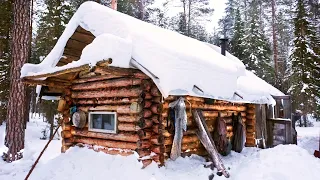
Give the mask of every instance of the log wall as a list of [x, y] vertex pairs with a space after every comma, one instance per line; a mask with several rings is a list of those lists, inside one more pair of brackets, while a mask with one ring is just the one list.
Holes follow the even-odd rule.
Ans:
[[[171, 124], [168, 120], [169, 103], [175, 101], [178, 97], [169, 96], [162, 103], [162, 98], [161, 94], [151, 79], [140, 72], [134, 71], [134, 72], [119, 70], [119, 74], [111, 74], [105, 69], [98, 69], [102, 74], [98, 76], [78, 78], [73, 81], [71, 87], [65, 90], [65, 96], [66, 104], [63, 110], [62, 139], [62, 147], [61, 151], [64, 152], [71, 146], [76, 145], [85, 145], [95, 150], [113, 154], [129, 155], [136, 151], [139, 155], [145, 167], [154, 160], [159, 164], [163, 165], [165, 159], [169, 157], [172, 145], [174, 133], [170, 128]], [[187, 109], [187, 130], [184, 134], [182, 145], [183, 156], [193, 154], [205, 156], [207, 153], [196, 134], [197, 127], [192, 118], [191, 110], [196, 108], [202, 110], [211, 134], [214, 130], [214, 127], [219, 111], [227, 124], [227, 135], [230, 139], [233, 136], [232, 115], [240, 113], [246, 125], [246, 129], [247, 139], [246, 146], [254, 146], [255, 116], [254, 105], [243, 104], [239, 103], [231, 103], [217, 100], [212, 104], [207, 104], [204, 98], [192, 97], [187, 96], [185, 101]], [[98, 111], [106, 111], [117, 112], [117, 134], [111, 134], [88, 131], [88, 122], [85, 128], [80, 129], [73, 126], [70, 121], [70, 114], [69, 109], [73, 106], [77, 106], [77, 108], [85, 112]]]
[[[206, 123], [209, 129], [209, 132], [213, 134], [217, 117], [219, 112], [221, 113], [221, 117], [226, 121], [227, 125], [227, 138], [233, 138], [232, 116], [233, 112], [236, 116], [239, 113], [241, 113], [242, 118], [245, 123], [246, 127], [249, 128], [249, 132], [245, 131], [248, 137], [247, 139], [246, 146], [254, 146], [254, 137], [252, 136], [254, 133], [254, 128], [253, 124], [255, 123], [254, 118], [254, 112], [251, 105], [239, 103], [231, 103], [224, 101], [217, 100], [212, 104], [207, 104], [204, 98], [193, 97], [187, 96], [185, 101], [187, 112], [187, 130], [184, 134], [182, 141], [182, 156], [193, 154], [197, 154], [203, 156], [208, 154], [202, 145], [196, 134], [197, 127], [194, 121], [191, 113], [191, 109], [201, 109], [206, 120]], [[166, 156], [169, 157], [171, 150], [174, 135], [170, 124], [170, 120], [168, 123], [168, 117], [169, 103], [177, 99], [177, 97], [167, 97], [163, 105], [162, 121], [165, 128], [163, 132]]]

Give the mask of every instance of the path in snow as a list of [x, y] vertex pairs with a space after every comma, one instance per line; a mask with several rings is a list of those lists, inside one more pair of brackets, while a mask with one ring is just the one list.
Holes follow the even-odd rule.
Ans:
[[313, 121], [314, 127], [296, 127], [296, 129], [298, 134], [297, 139], [298, 146], [299, 146], [307, 150], [312, 156], [315, 150], [319, 150], [319, 146], [320, 130], [320, 122], [317, 122]]

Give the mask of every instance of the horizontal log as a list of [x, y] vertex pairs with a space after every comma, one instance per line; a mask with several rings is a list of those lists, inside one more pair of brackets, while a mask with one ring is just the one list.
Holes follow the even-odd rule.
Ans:
[[[218, 113], [219, 111], [213, 110], [211, 111], [201, 111], [203, 112], [203, 116], [206, 118], [214, 118], [218, 117]], [[235, 116], [237, 114], [239, 113], [235, 111], [220, 111], [220, 113], [221, 117], [232, 117], [233, 112]], [[168, 109], [163, 109], [162, 117], [168, 117]], [[192, 117], [192, 115], [189, 110], [188, 108], [187, 110], [187, 117]], [[246, 113], [245, 112], [241, 112], [241, 116], [244, 117], [246, 117]]]
[[202, 103], [206, 102], [204, 100], [204, 98], [197, 97], [191, 96], [187, 96], [184, 98], [192, 103], [193, 101]]
[[62, 131], [61, 133], [61, 137], [65, 139], [73, 137], [72, 136], [71, 131]]
[[138, 97], [141, 95], [142, 91], [142, 89], [138, 87], [133, 87], [131, 88], [122, 88], [109, 90], [97, 91], [83, 91], [77, 92], [73, 91], [71, 97], [76, 99], [83, 98], [97, 98], [116, 97]]
[[[184, 136], [190, 135], [193, 135], [197, 133], [198, 129], [195, 127], [191, 127], [186, 129], [188, 130], [184, 132], [183, 133]], [[172, 134], [166, 130], [162, 130], [162, 133], [164, 137], [170, 137], [174, 135]], [[213, 126], [208, 126], [208, 130], [209, 132], [213, 132], [214, 128]]]
[[[106, 148], [92, 148], [94, 151], [99, 152], [103, 152], [107, 154], [114, 155], [128, 156], [134, 154], [134, 151], [126, 150], [119, 150], [111, 148], [110, 149]], [[90, 147], [89, 149], [91, 149]]]
[[117, 79], [113, 79], [107, 80], [102, 81], [90, 82], [85, 83], [77, 84], [72, 85], [72, 90], [88, 90], [99, 89], [114, 88], [125, 87], [130, 86], [139, 85], [142, 83], [142, 79], [132, 78], [121, 78]]
[[248, 114], [255, 114], [255, 109], [247, 109], [246, 112]]
[[250, 109], [255, 109], [256, 107], [256, 105], [254, 104], [247, 104], [247, 107]]
[[90, 82], [99, 81], [118, 78], [124, 77], [120, 75], [115, 75], [111, 74], [109, 75], [99, 75], [92, 77], [83, 78], [79, 79], [76, 79], [71, 82], [74, 84], [83, 83]]
[[147, 93], [144, 94], [144, 99], [148, 100], [152, 100], [154, 98], [151, 94], [147, 92]]
[[129, 68], [130, 69], [124, 68], [113, 67], [107, 66], [109, 67], [95, 67], [94, 72], [98, 73], [102, 75], [111, 75], [109, 74], [124, 76], [128, 76], [138, 78], [145, 79], [149, 79], [149, 77], [140, 71], [135, 69]]
[[138, 98], [134, 97], [136, 98], [103, 98], [85, 99], [76, 99], [75, 102], [78, 105], [112, 105], [116, 104], [117, 105], [123, 104], [127, 104], [135, 102], [139, 102], [138, 103], [142, 102], [143, 99], [142, 98]]
[[139, 139], [139, 137], [137, 133], [120, 132], [116, 134], [112, 134], [95, 132], [88, 131], [87, 128], [80, 129], [73, 127], [71, 131], [71, 134], [75, 136], [89, 137], [94, 138], [104, 139], [121, 141], [128, 142], [137, 142]]
[[256, 122], [256, 121], [251, 120], [247, 120], [245, 124], [248, 126], [248, 125], [253, 126], [255, 126]]
[[139, 126], [134, 123], [119, 123], [118, 126], [118, 130], [121, 131], [128, 131], [132, 132], [133, 131], [137, 131], [141, 129]]
[[251, 120], [255, 120], [256, 117], [255, 114], [247, 114], [246, 117], [249, 121], [249, 118]]
[[[197, 141], [195, 142], [182, 144], [181, 146], [181, 150], [184, 151], [188, 151], [186, 150], [190, 151], [195, 150], [202, 148], [203, 148], [203, 147], [200, 141]], [[169, 145], [166, 145], [165, 148], [165, 152], [171, 152], [171, 147], [173, 146]]]
[[165, 147], [161, 145], [152, 145], [151, 147], [151, 151], [157, 154], [161, 154], [165, 152]]
[[100, 139], [94, 138], [90, 138], [78, 136], [74, 136], [74, 141], [77, 143], [81, 143], [90, 145], [94, 145], [101, 146], [109, 148], [115, 148], [128, 149], [135, 150], [137, 147], [137, 143], [129, 142], [116, 141], [110, 140]]
[[114, 111], [118, 113], [119, 114], [137, 114], [141, 112], [142, 110], [142, 109], [141, 105], [137, 104], [138, 105], [134, 108], [133, 109], [131, 105], [106, 105], [91, 107], [93, 106], [82, 106], [77, 109], [79, 109], [85, 112], [94, 111]]
[[39, 80], [27, 79], [23, 79], [22, 82], [29, 85], [30, 86], [35, 86], [39, 85], [53, 87], [60, 89], [63, 89], [69, 87], [67, 86], [71, 86], [71, 83], [64, 83], [50, 80], [46, 79], [48, 80]]
[[119, 114], [117, 117], [117, 120], [120, 122], [134, 123], [140, 121], [140, 120], [142, 117], [143, 116], [133, 114], [131, 115], [123, 115]]
[[[238, 111], [236, 112], [246, 111], [246, 109], [247, 107], [243, 105], [215, 105], [217, 104], [212, 105], [200, 103], [191, 103], [192, 108], [195, 109], [209, 110], [224, 111]], [[169, 107], [169, 102], [168, 104], [167, 102], [163, 104], [163, 109], [168, 109]], [[190, 108], [187, 104], [187, 109]], [[188, 104], [188, 102], [185, 103]]]
[[[200, 141], [198, 137], [196, 136], [198, 135], [190, 135], [186, 136], [183, 136], [182, 140], [182, 144], [192, 143], [195, 142]], [[166, 145], [171, 145], [173, 142], [173, 137], [168, 137], [170, 138], [165, 138], [164, 143]]]

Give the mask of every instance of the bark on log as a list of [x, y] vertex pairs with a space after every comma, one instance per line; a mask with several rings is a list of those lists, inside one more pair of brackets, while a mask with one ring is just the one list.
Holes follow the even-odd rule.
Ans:
[[118, 78], [124, 77], [120, 75], [115, 75], [111, 74], [109, 75], [100, 75], [93, 77], [78, 79], [72, 81], [73, 84], [82, 83], [90, 82], [99, 81]]
[[106, 98], [108, 99], [102, 98], [96, 98], [92, 99], [81, 99], [75, 100], [75, 103], [78, 105], [89, 105], [87, 104], [94, 105], [104, 105], [102, 104], [111, 105], [115, 104], [118, 105], [123, 104], [127, 104], [135, 102], [142, 102], [142, 99], [140, 98]]
[[[237, 112], [246, 111], [247, 107], [244, 105], [234, 105], [216, 104], [212, 105], [200, 103], [191, 103], [192, 108], [195, 109], [208, 110], [225, 111], [235, 111]], [[167, 102], [163, 104], [163, 109], [168, 109], [169, 107], [169, 103]], [[187, 109], [190, 109], [189, 105], [188, 107], [187, 105]], [[187, 101], [186, 104], [188, 103]]]
[[66, 139], [62, 139], [62, 146], [72, 146], [73, 144], [73, 138], [70, 138]]
[[149, 79], [149, 77], [140, 71], [135, 69], [130, 68], [130, 69], [121, 68], [115, 67], [111, 67], [107, 66], [109, 67], [95, 67], [95, 68], [94, 72], [99, 73], [102, 75], [111, 75], [109, 74], [124, 76], [128, 76], [143, 79]]
[[148, 109], [149, 108], [151, 107], [152, 103], [152, 101], [145, 101], [144, 104], [144, 108]]
[[[203, 116], [206, 118], [214, 118], [218, 117], [218, 112], [220, 112], [215, 110], [209, 111], [210, 110], [206, 111], [203, 111]], [[226, 117], [231, 117], [233, 112], [236, 116], [237, 112], [235, 111], [220, 111], [221, 117], [225, 118]], [[162, 117], [167, 118], [168, 116], [168, 109], [164, 109], [162, 110], [163, 114], [162, 112]], [[192, 117], [192, 115], [189, 110], [188, 108], [187, 110], [187, 117]], [[244, 117], [246, 117], [246, 113], [245, 112], [241, 112], [241, 116]]]
[[163, 136], [159, 136], [155, 135], [156, 136], [152, 136], [150, 140], [152, 144], [159, 145], [163, 144], [164, 142], [164, 137]]
[[[182, 140], [182, 144], [192, 143], [200, 141], [198, 137], [195, 135], [190, 135], [186, 136], [183, 136]], [[164, 143], [166, 145], [171, 145], [173, 142], [173, 137], [168, 137], [170, 138], [165, 138]]]
[[153, 99], [153, 96], [149, 93], [145, 93], [144, 98], [144, 99], [149, 100]]
[[132, 151], [124, 151], [112, 149], [110, 149], [99, 148], [94, 150], [98, 152], [103, 152], [107, 154], [114, 155], [128, 156], [134, 154], [134, 152]]
[[129, 142], [115, 141], [102, 139], [90, 138], [78, 136], [74, 136], [74, 142], [78, 143], [82, 143], [85, 144], [101, 146], [109, 148], [114, 148], [129, 149], [134, 150], [137, 148], [137, 144], [135, 143]]
[[133, 131], [137, 131], [141, 129], [141, 128], [134, 123], [119, 123], [118, 126], [118, 130], [121, 131], [128, 131], [132, 132]]
[[151, 128], [153, 124], [153, 121], [150, 119], [141, 118], [138, 122], [138, 124], [137, 122], [138, 126], [142, 129], [147, 128]]
[[129, 78], [120, 78], [118, 79], [114, 79], [102, 81], [92, 82], [85, 83], [79, 84], [75, 84], [71, 87], [73, 91], [74, 90], [88, 90], [101, 89], [112, 88], [117, 87], [117, 88], [122, 87], [133, 86], [135, 85], [139, 85], [143, 82], [142, 81], [141, 79]]
[[164, 146], [156, 145], [152, 145], [151, 147], [151, 151], [157, 154], [159, 154], [163, 152], [165, 152], [165, 147]]
[[71, 129], [71, 124], [69, 123], [62, 123], [62, 130], [65, 131], [70, 131]]
[[152, 82], [151, 80], [142, 80], [141, 84], [141, 88], [146, 92], [149, 92], [151, 90], [151, 86]]
[[153, 115], [151, 118], [154, 123], [155, 124], [159, 124], [159, 116], [157, 115]]
[[142, 117], [143, 116], [137, 115], [118, 115], [117, 118], [119, 122], [123, 122], [132, 123], [138, 122]]
[[136, 142], [139, 140], [139, 136], [136, 133], [120, 132], [116, 134], [111, 134], [95, 132], [88, 131], [88, 129], [86, 128], [80, 129], [73, 127], [71, 131], [71, 134], [75, 136], [89, 137], [94, 138], [105, 139], [121, 141], [128, 142]]
[[118, 113], [119, 114], [137, 114], [141, 112], [142, 111], [142, 107], [138, 104], [137, 108], [131, 108], [131, 105], [105, 105], [93, 107], [89, 106], [83, 106], [79, 107], [79, 109], [85, 112], [92, 111], [114, 111]]
[[65, 139], [73, 137], [72, 136], [71, 131], [62, 131], [61, 133], [61, 137]]
[[140, 88], [134, 87], [132, 88], [124, 88], [108, 90], [100, 91], [86, 91], [74, 92], [73, 90], [71, 97], [76, 99], [83, 98], [97, 98], [116, 97], [138, 97], [141, 95], [142, 91]]

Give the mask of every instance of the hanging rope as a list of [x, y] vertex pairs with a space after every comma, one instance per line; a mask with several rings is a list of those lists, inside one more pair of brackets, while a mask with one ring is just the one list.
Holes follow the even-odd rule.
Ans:
[[25, 180], [27, 180], [29, 178], [35, 167], [39, 161], [39, 160], [43, 154], [44, 152], [47, 148], [50, 143], [57, 132], [60, 126], [59, 124], [55, 131], [53, 135], [47, 143], [44, 148], [41, 152], [40, 154], [33, 165], [32, 166], [30, 170], [25, 178]]

